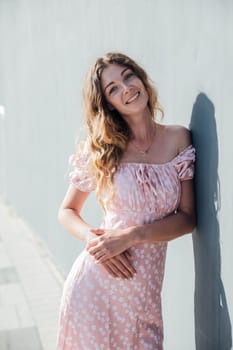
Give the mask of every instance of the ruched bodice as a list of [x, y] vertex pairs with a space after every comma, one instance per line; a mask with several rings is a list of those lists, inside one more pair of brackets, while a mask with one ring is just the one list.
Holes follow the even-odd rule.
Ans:
[[[177, 209], [180, 197], [180, 181], [191, 179], [193, 176], [194, 167], [195, 151], [191, 144], [170, 161], [162, 164], [140, 163], [120, 163], [118, 170], [114, 177], [114, 187], [115, 193], [111, 201], [108, 201], [108, 193], [103, 192], [101, 197], [105, 210], [104, 224], [108, 227], [116, 226], [119, 219], [120, 227], [136, 224], [141, 224], [150, 222], [156, 219], [162, 218]], [[87, 154], [85, 152], [81, 158], [72, 157], [70, 162], [74, 168], [69, 175], [70, 180], [73, 185], [80, 190], [89, 192], [96, 188], [96, 180]]]

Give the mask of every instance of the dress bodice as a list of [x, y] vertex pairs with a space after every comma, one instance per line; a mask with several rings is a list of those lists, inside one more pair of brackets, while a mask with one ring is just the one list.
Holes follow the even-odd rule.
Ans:
[[[150, 222], [154, 220], [162, 218], [176, 210], [179, 204], [181, 192], [181, 181], [192, 179], [194, 172], [195, 150], [193, 146], [189, 145], [175, 157], [171, 160], [165, 163], [156, 164], [150, 163], [137, 163], [121, 162], [114, 177], [114, 195], [109, 202], [108, 197], [108, 193], [103, 190], [101, 196], [105, 211], [104, 226], [117, 227], [126, 227], [130, 225], [141, 224]], [[88, 154], [84, 152], [80, 157], [72, 157], [70, 162], [73, 168], [69, 174], [70, 182], [77, 188], [82, 191], [93, 191], [96, 187], [96, 181], [94, 173], [91, 166]]]

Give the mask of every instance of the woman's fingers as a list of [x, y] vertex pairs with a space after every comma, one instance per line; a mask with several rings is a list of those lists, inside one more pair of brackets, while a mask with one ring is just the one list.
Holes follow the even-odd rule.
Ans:
[[108, 261], [108, 265], [113, 272], [115, 276], [116, 277], [125, 278], [127, 279], [131, 277], [129, 273], [126, 272], [123, 267], [119, 266], [121, 265], [116, 262], [117, 261], [111, 260], [113, 261], [109, 260]]
[[104, 267], [110, 274], [111, 275], [114, 277], [119, 277], [117, 273], [115, 272], [114, 271], [111, 267], [111, 264], [108, 262], [107, 262], [103, 264]]
[[126, 256], [128, 258], [132, 257], [131, 256], [131, 254], [129, 250], [127, 250], [122, 253], [122, 254]]
[[120, 261], [116, 259], [114, 262], [114, 263], [117, 268], [125, 277], [126, 278], [131, 278], [133, 277], [133, 273], [123, 265]]
[[128, 270], [131, 274], [135, 274], [136, 272], [136, 271], [129, 259], [125, 253], [124, 253], [120, 254], [120, 255], [116, 257], [121, 263], [124, 268]]
[[132, 276], [127, 269], [125, 269], [123, 265], [121, 265], [116, 259], [112, 259], [114, 260], [110, 261], [110, 266], [113, 271], [116, 275], [116, 277], [124, 278], [128, 279], [132, 277]]
[[95, 248], [91, 248], [87, 250], [89, 254], [93, 256], [97, 263], [102, 263], [111, 258], [111, 256], [109, 256], [109, 253], [107, 249], [106, 248], [100, 249], [97, 247]]
[[130, 260], [131, 255], [129, 251], [127, 250], [124, 252], [109, 259], [106, 249], [104, 251], [98, 250], [98, 247], [93, 247], [88, 249], [89, 253], [94, 256], [95, 259], [97, 263], [101, 263], [111, 275], [115, 277], [128, 278], [132, 278], [136, 272], [136, 271], [132, 264]]
[[97, 235], [101, 235], [105, 233], [104, 230], [100, 229], [90, 229], [90, 233], [91, 232]]
[[136, 271], [129, 260], [128, 259], [125, 255], [125, 253], [120, 254], [120, 255], [110, 259], [103, 263], [102, 264], [110, 273], [112, 275], [115, 277], [126, 278], [132, 278], [136, 272]]
[[[128, 251], [126, 251], [120, 254], [115, 256], [116, 258], [122, 262], [129, 271], [134, 272], [132, 268], [131, 269], [131, 264], [129, 259], [131, 256], [130, 252]], [[109, 254], [106, 249], [102, 251], [97, 251], [97, 252], [93, 254], [93, 253], [89, 251], [90, 254], [93, 255], [97, 263], [104, 263], [105, 261], [110, 259]]]
[[94, 238], [95, 239], [91, 239], [90, 242], [89, 240], [86, 246], [86, 250], [90, 251], [89, 252], [93, 250], [94, 250], [94, 248], [98, 245], [98, 241]]
[[96, 253], [94, 257], [96, 261], [96, 263], [100, 263], [105, 262], [101, 260], [104, 259], [105, 255], [104, 252], [98, 252], [100, 253]]

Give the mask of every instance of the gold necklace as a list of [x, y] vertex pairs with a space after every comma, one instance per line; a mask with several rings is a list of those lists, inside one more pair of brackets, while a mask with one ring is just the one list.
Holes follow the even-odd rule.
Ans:
[[151, 138], [151, 140], [148, 146], [145, 150], [143, 150], [137, 146], [137, 145], [133, 139], [132, 142], [132, 143], [135, 148], [136, 148], [140, 155], [144, 158], [146, 158], [151, 147], [153, 143], [155, 134], [155, 126], [153, 129], [153, 134]]

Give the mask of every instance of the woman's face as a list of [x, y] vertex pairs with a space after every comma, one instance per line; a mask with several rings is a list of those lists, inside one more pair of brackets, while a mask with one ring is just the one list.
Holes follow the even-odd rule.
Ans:
[[133, 114], [138, 113], [148, 108], [148, 95], [142, 82], [135, 74], [131, 69], [126, 67], [115, 64], [111, 64], [103, 70], [101, 77], [101, 84], [102, 90], [107, 101], [110, 109], [115, 109], [123, 116], [128, 116]]

